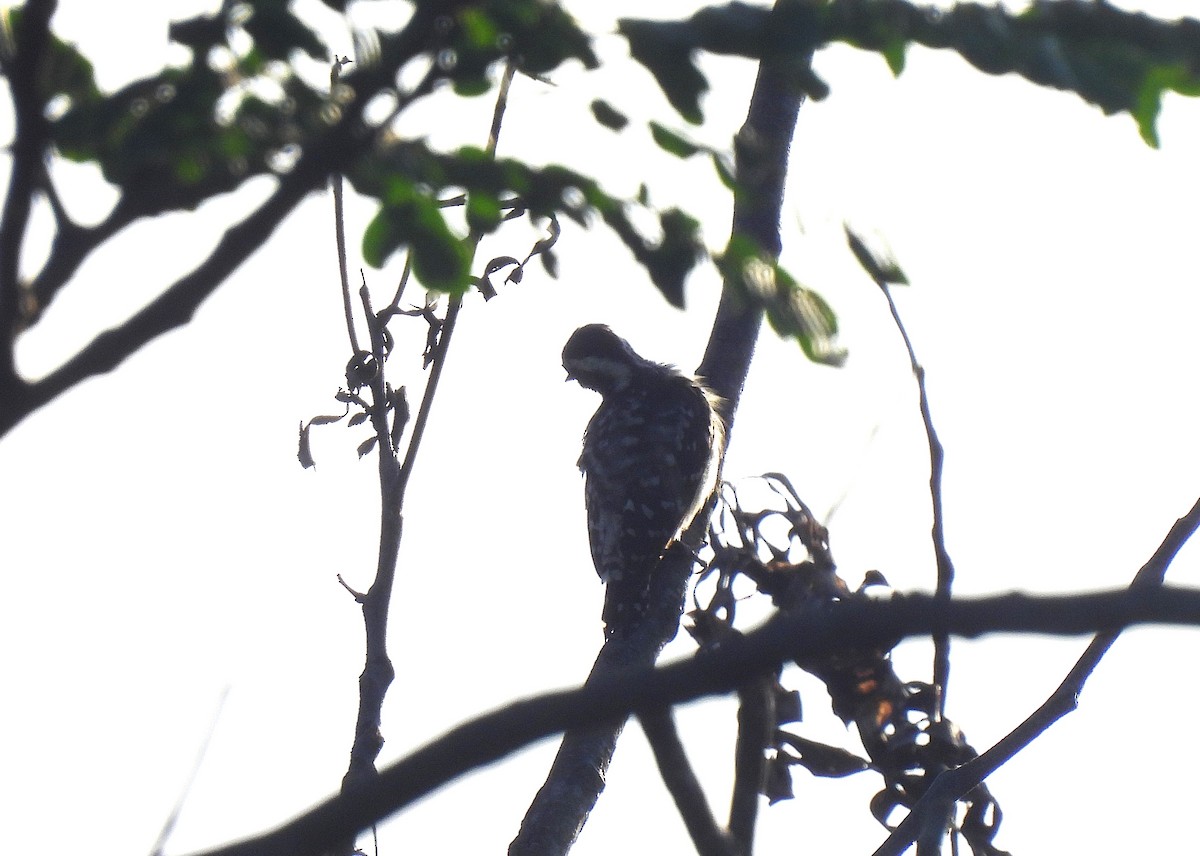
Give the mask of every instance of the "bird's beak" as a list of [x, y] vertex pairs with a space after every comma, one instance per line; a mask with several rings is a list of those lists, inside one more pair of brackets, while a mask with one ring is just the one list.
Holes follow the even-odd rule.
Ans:
[[577, 379], [568, 371], [565, 378], [564, 377], [564, 382], [570, 382]]

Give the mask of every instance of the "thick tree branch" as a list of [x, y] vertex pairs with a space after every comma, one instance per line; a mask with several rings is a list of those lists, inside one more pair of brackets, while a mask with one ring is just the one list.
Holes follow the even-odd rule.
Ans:
[[[763, 251], [776, 258], [781, 250], [780, 221], [790, 147], [804, 93], [795, 85], [795, 61], [765, 62], [760, 64], [746, 120], [735, 139], [737, 183], [741, 191], [736, 193], [731, 234], [750, 238]], [[725, 282], [705, 354], [697, 372], [723, 400], [722, 414], [729, 435], [742, 389], [747, 377], [763, 315], [761, 308], [748, 304], [742, 284]]]
[[353, 795], [334, 797], [274, 831], [207, 853], [211, 856], [314, 856], [348, 836], [407, 806], [467, 772], [493, 762], [537, 740], [562, 731], [622, 721], [632, 712], [665, 707], [704, 696], [735, 691], [751, 674], [765, 674], [798, 657], [818, 657], [844, 648], [928, 635], [940, 626], [953, 634], [975, 638], [990, 633], [1066, 635], [1115, 631], [1133, 624], [1153, 623], [1200, 626], [1200, 590], [1177, 587], [1140, 588], [1060, 596], [1007, 595], [956, 600], [943, 604], [924, 594], [901, 596], [889, 601], [851, 600], [774, 618], [752, 633], [730, 639], [717, 650], [663, 667], [634, 669], [621, 674], [599, 676], [580, 689], [551, 693], [516, 703], [458, 726], [380, 773], [376, 780]]
[[[737, 180], [746, 191], [735, 196], [733, 231], [753, 238], [759, 245], [777, 254], [780, 246], [779, 223], [790, 143], [803, 94], [792, 85], [792, 61], [781, 64], [768, 62], [761, 64], [745, 123], [738, 136]], [[509, 850], [510, 856], [560, 856], [570, 848], [597, 800], [623, 721], [611, 723], [609, 734], [596, 729], [586, 736], [567, 734], [547, 780], [534, 799]], [[651, 611], [637, 632], [614, 635], [607, 639], [588, 681], [633, 667], [648, 667], [677, 632], [694, 558], [688, 550], [669, 551], [660, 564], [651, 585]], [[698, 372], [723, 399], [721, 410], [728, 434], [748, 370], [762, 317], [761, 309], [749, 307], [732, 293], [738, 288], [727, 284], [715, 319], [706, 352]], [[580, 781], [556, 782], [557, 775], [580, 775]], [[697, 543], [703, 533], [692, 532], [687, 543]], [[555, 837], [543, 833], [547, 825], [560, 831]]]
[[[252, 214], [226, 232], [207, 259], [120, 326], [101, 333], [64, 364], [42, 380], [31, 383], [21, 380], [11, 368], [12, 330], [6, 325], [3, 359], [9, 361], [10, 372], [0, 374], [0, 437], [39, 407], [84, 379], [111, 371], [149, 341], [188, 322], [200, 304], [269, 237], [272, 232], [307, 194], [322, 187], [329, 175], [342, 171], [372, 146], [379, 132], [362, 123], [362, 112], [372, 95], [392, 85], [400, 67], [423, 50], [435, 16], [432, 10], [420, 7], [401, 32], [387, 39], [382, 62], [345, 80], [354, 84], [357, 98], [345, 108], [343, 119], [322, 137], [309, 142], [293, 170], [280, 178], [276, 190]], [[43, 272], [35, 293], [51, 294], [72, 275], [92, 248], [141, 215], [124, 207], [123, 200], [105, 222], [94, 229], [65, 232]], [[0, 240], [16, 241], [17, 249], [24, 232], [19, 210], [9, 214], [0, 232]], [[16, 283], [0, 276], [0, 300], [10, 301]], [[0, 258], [15, 259], [8, 246], [2, 246]], [[15, 175], [8, 194], [11, 201], [17, 181]], [[0, 320], [7, 325], [13, 320], [5, 314]], [[31, 5], [53, 8], [52, 2]]]

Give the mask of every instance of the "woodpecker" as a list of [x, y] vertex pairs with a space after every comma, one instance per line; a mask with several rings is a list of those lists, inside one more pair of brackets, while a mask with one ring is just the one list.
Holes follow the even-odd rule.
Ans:
[[588, 424], [578, 465], [585, 478], [585, 497], [591, 553], [598, 576], [607, 586], [603, 616], [608, 636], [623, 617], [643, 614], [652, 574], [665, 550], [683, 533], [706, 504], [716, 484], [724, 440], [723, 423], [716, 410], [717, 397], [698, 380], [682, 374], [673, 367], [644, 359], [606, 325], [592, 324], [578, 328], [565, 345], [562, 362], [569, 379], [601, 394], [603, 400]]

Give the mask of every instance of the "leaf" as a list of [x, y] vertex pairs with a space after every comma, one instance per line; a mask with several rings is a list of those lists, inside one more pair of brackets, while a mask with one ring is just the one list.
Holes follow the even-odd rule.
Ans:
[[1178, 64], [1156, 66], [1148, 70], [1138, 91], [1132, 113], [1142, 137], [1147, 144], [1155, 148], [1159, 147], [1156, 124], [1161, 108], [1162, 97], [1165, 92], [1172, 91], [1191, 97], [1200, 96], [1200, 77], [1185, 66]]
[[690, 142], [680, 135], [668, 129], [656, 122], [651, 121], [649, 125], [652, 137], [658, 146], [669, 153], [681, 158], [689, 158], [702, 150], [700, 146]]
[[410, 417], [410, 411], [405, 387], [401, 386], [390, 394], [390, 404], [392, 412], [392, 423], [390, 431], [390, 440], [393, 450], [398, 448], [401, 437]]
[[906, 66], [907, 48], [907, 42], [898, 39], [884, 47], [881, 52], [889, 68], [895, 77], [899, 77], [903, 72]]
[[427, 195], [417, 192], [412, 183], [398, 176], [392, 176], [381, 207], [364, 232], [362, 247], [364, 259], [375, 268], [382, 267], [393, 253], [405, 245], [411, 252], [413, 273], [427, 288], [458, 293], [469, 286], [469, 252], [464, 242], [449, 229], [436, 202]]
[[357, 446], [357, 454], [360, 459], [364, 457], [374, 449], [378, 441], [378, 435], [372, 435]]
[[742, 235], [734, 235], [717, 263], [728, 285], [738, 291], [744, 298], [764, 311], [772, 327], [782, 336], [796, 340], [809, 359], [820, 364], [839, 366], [845, 362], [846, 352], [835, 342], [838, 329], [837, 318], [832, 309], [819, 294], [802, 286], [768, 254], [761, 251], [754, 242]]
[[775, 691], [775, 716], [777, 724], [783, 724], [802, 721], [802, 711], [801, 700], [799, 692], [794, 690], [788, 691], [776, 684]]
[[699, 222], [679, 209], [670, 209], [659, 214], [662, 238], [654, 245], [637, 231], [624, 208], [618, 207], [605, 212], [605, 220], [631, 251], [636, 259], [645, 269], [655, 285], [671, 305], [682, 308], [684, 303], [684, 286], [687, 276], [694, 267], [702, 249], [699, 239]]
[[720, 153], [714, 151], [711, 154], [712, 160], [721, 182], [728, 190], [736, 190], [736, 180], [732, 165], [728, 162], [727, 158]]
[[247, 4], [253, 11], [242, 25], [266, 58], [286, 61], [293, 50], [301, 51], [314, 58], [324, 61], [329, 59], [328, 50], [315, 33], [290, 12], [289, 3], [284, 0], [261, 0], [253, 4]]
[[620, 19], [617, 30], [628, 40], [632, 58], [649, 70], [672, 106], [688, 123], [699, 125], [704, 121], [699, 99], [708, 89], [707, 80], [695, 63], [694, 50], [686, 39], [676, 39], [672, 33], [672, 24], [685, 27], [687, 23]]
[[789, 762], [804, 767], [814, 775], [829, 778], [841, 778], [870, 769], [870, 763], [853, 753], [843, 749], [807, 739], [785, 731], [779, 731], [776, 738], [781, 744], [789, 747], [798, 753], [798, 757], [789, 757]]
[[591, 102], [591, 112], [598, 123], [614, 131], [622, 131], [629, 123], [629, 119], [605, 100], [596, 99]]
[[472, 231], [481, 234], [488, 234], [494, 231], [503, 219], [503, 212], [501, 204], [496, 195], [481, 190], [468, 194], [465, 213], [467, 222]]
[[1192, 97], [1200, 96], [1200, 30], [1193, 19], [1167, 21], [1123, 10], [1108, 2], [1044, 2], [1029, 4], [1017, 13], [1000, 6], [961, 2], [932, 14], [924, 6], [904, 0], [824, 0], [811, 3], [779, 3], [769, 9], [738, 1], [704, 8], [688, 19], [678, 21], [620, 20], [619, 30], [629, 43], [632, 56], [652, 73], [670, 102], [689, 121], [700, 121], [700, 100], [708, 85], [693, 59], [699, 51], [796, 63], [796, 83], [815, 99], [825, 97], [829, 88], [805, 64], [814, 51], [839, 42], [880, 53], [896, 76], [903, 70], [909, 44], [956, 52], [982, 72], [992, 75], [1019, 74], [1036, 85], [1074, 92], [1106, 113], [1129, 112], [1147, 143], [1157, 145], [1156, 121], [1162, 94], [1168, 90]]
[[908, 280], [898, 264], [887, 249], [882, 247], [869, 248], [867, 242], [847, 224], [843, 225], [848, 244], [855, 258], [872, 279], [881, 286], [889, 284], [908, 285]]
[[315, 461], [311, 453], [309, 425], [302, 422], [299, 430], [298, 459], [303, 468], [315, 468]]
[[548, 252], [557, 242], [561, 234], [561, 225], [556, 217], [552, 214], [547, 225], [547, 236], [537, 241], [532, 248], [526, 261], [532, 256]]
[[790, 766], [784, 758], [777, 756], [767, 759], [762, 792], [768, 799], [770, 805], [794, 798], [794, 793]]

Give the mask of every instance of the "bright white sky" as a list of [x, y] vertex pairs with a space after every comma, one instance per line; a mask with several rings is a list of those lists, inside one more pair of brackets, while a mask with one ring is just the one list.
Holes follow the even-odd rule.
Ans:
[[[842, 221], [885, 237], [914, 284], [897, 297], [928, 374], [932, 407], [946, 451], [947, 528], [961, 593], [1079, 590], [1124, 585], [1200, 491], [1196, 236], [1200, 103], [1169, 97], [1160, 124], [1162, 150], [1147, 149], [1128, 116], [1106, 118], [1076, 97], [978, 73], [952, 55], [915, 50], [898, 82], [878, 56], [834, 48], [816, 64], [834, 95], [801, 111], [785, 218], [785, 263], [838, 310], [851, 359], [841, 371], [808, 365], [795, 347], [765, 335], [739, 416], [725, 474], [785, 471], [819, 514], [833, 507], [832, 544], [848, 581], [879, 568], [898, 589], [932, 588], [926, 450], [907, 362], [882, 300], [843, 247]], [[335, 790], [346, 765], [362, 662], [360, 613], [334, 576], [365, 589], [375, 562], [376, 468], [353, 455], [365, 433], [330, 426], [315, 435], [316, 472], [302, 470], [294, 457], [297, 423], [330, 411], [346, 358], [328, 198], [313, 197], [186, 327], [44, 409], [0, 442], [0, 511], [9, 559], [0, 607], [0, 678], [8, 700], [0, 744], [4, 850], [145, 853], [184, 783], [225, 688], [230, 694], [168, 851], [179, 854], [270, 828]], [[690, 367], [698, 363], [719, 283], [709, 269], [692, 278], [686, 315], [657, 299], [611, 237], [564, 228], [559, 281], [531, 272], [489, 304], [469, 299], [410, 496], [391, 640], [399, 674], [386, 710], [387, 761], [478, 712], [583, 678], [599, 643], [601, 591], [587, 557], [576, 455], [594, 397], [563, 382], [558, 351], [577, 324], [606, 320], [649, 357]], [[1200, 763], [1191, 733], [1195, 631], [1140, 630], [1123, 636], [1081, 698], [1081, 708], [990, 782], [1006, 814], [998, 845], [1017, 853], [1174, 852], [1194, 838], [1192, 789], [1172, 775]], [[588, 120], [586, 105], [597, 92], [634, 114], [680, 126], [615, 37], [599, 41], [614, 68], [597, 76], [567, 68], [549, 85], [518, 79], [502, 136], [502, 153], [577, 164], [604, 174], [623, 193], [648, 180], [655, 201], [705, 213], [709, 246], [724, 243], [730, 210], [707, 163], [681, 164], [653, 149], [640, 129], [613, 136]], [[205, 207], [196, 218], [168, 217], [133, 230], [87, 267], [19, 352], [24, 370], [36, 375], [124, 316], [208, 252], [220, 227], [265, 193], [261, 184]], [[502, 853], [556, 748], [549, 742], [441, 792], [382, 828], [382, 852]], [[1055, 687], [1086, 641], [996, 638], [956, 643], [949, 713], [980, 750], [1003, 736]], [[684, 833], [634, 726], [619, 748], [606, 793], [574, 852], [688, 852]], [[869, 853], [884, 836], [866, 808], [878, 780], [815, 781], [797, 774], [797, 800], [764, 811], [758, 853]], [[163, 61], [166, 19], [210, 4], [130, 2], [115, 21], [112, 5], [63, 0], [56, 26], [91, 56], [109, 87]], [[711, 701], [679, 715], [719, 815], [726, 811], [733, 708]], [[725, 147], [744, 115], [752, 67], [716, 62], [703, 140]], [[410, 129], [441, 142], [483, 143], [490, 101], [414, 113]], [[805, 695], [805, 735], [855, 746], [814, 680], [788, 674]], [[389, 370], [419, 389], [419, 323], [411, 323]], [[104, 199], [79, 171], [63, 176], [74, 211], [102, 210]], [[908, 643], [896, 653], [902, 677], [928, 679], [928, 645]], [[517, 228], [480, 255], [523, 255], [534, 234]], [[1200, 547], [1182, 553], [1169, 579], [1200, 583]], [[1161, 16], [1181, 15], [1192, 3], [1149, 0], [1137, 7]], [[645, 3], [605, 3], [604, 15], [645, 14]], [[351, 232], [360, 232], [372, 210], [351, 204]], [[397, 265], [368, 279], [390, 295]]]

